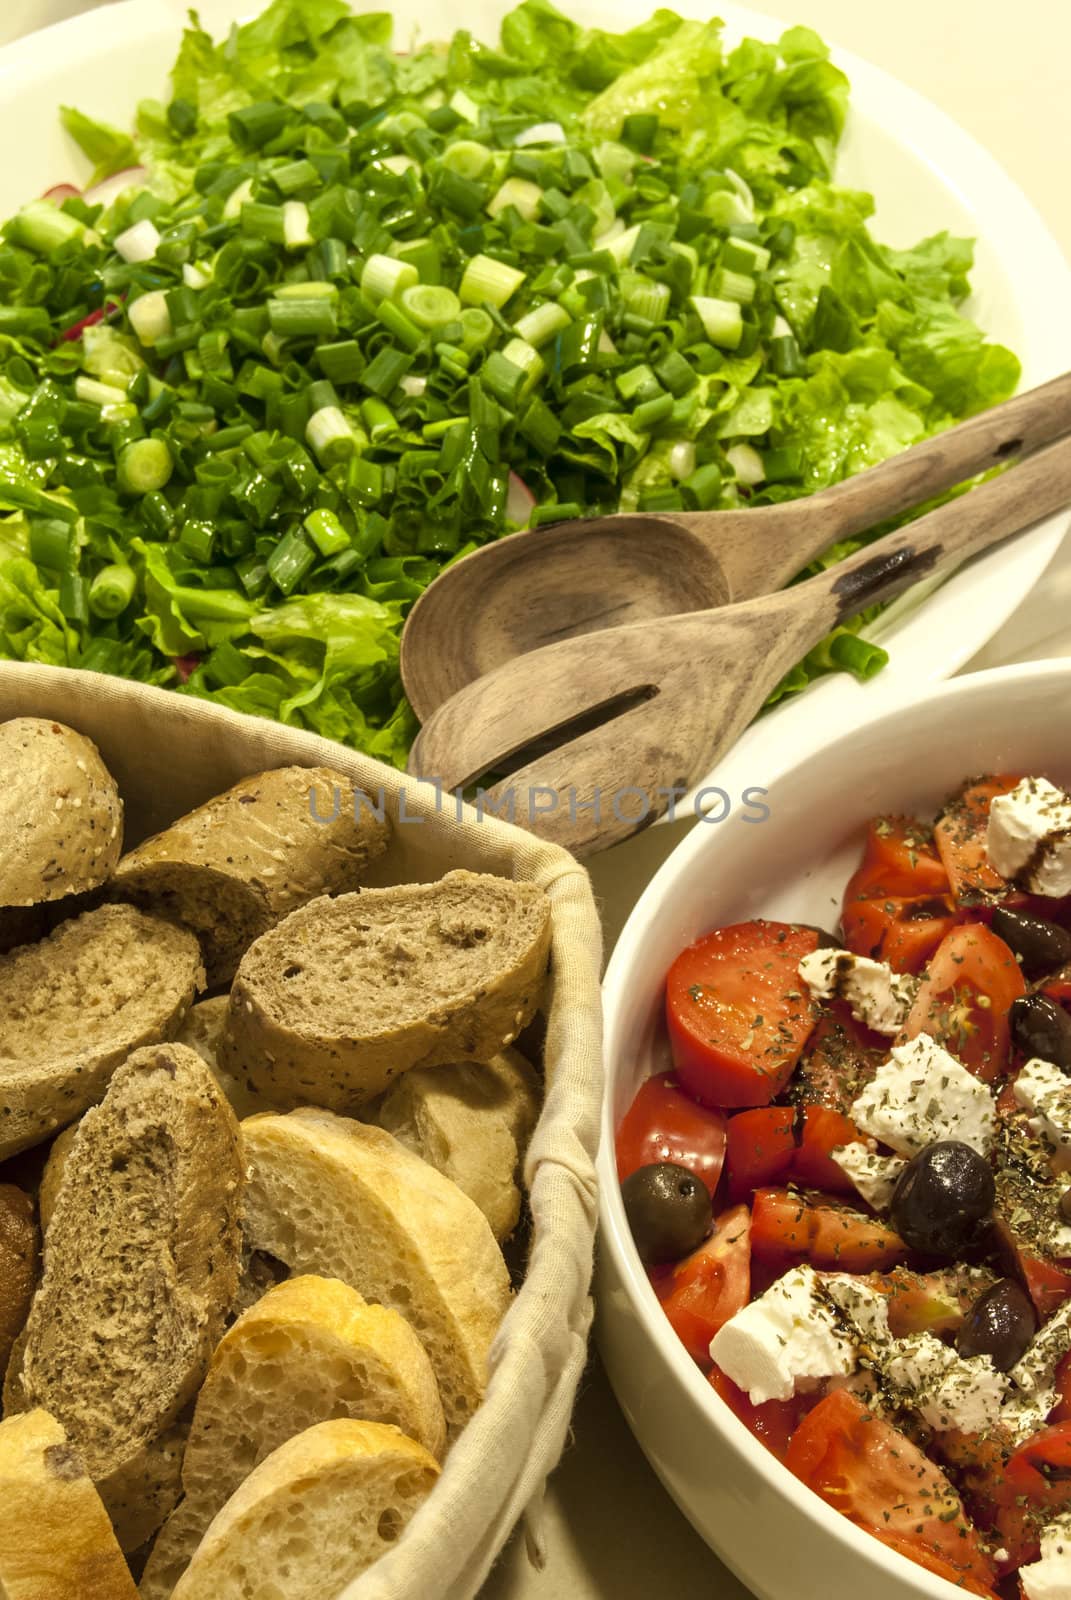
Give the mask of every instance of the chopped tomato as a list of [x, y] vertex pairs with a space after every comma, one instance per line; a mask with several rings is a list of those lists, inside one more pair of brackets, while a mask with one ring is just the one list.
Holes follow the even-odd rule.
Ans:
[[687, 1168], [702, 1180], [712, 1195], [717, 1187], [725, 1158], [727, 1119], [724, 1113], [701, 1106], [681, 1090], [672, 1073], [666, 1072], [647, 1079], [638, 1091], [617, 1132], [616, 1151], [618, 1174], [621, 1182], [642, 1166], [659, 1162], [674, 1162]]
[[845, 947], [855, 953], [884, 961], [897, 973], [914, 974], [921, 972], [943, 939], [959, 921], [959, 913], [949, 894], [912, 899], [891, 897], [845, 900], [842, 916], [842, 931]]
[[704, 1104], [725, 1107], [766, 1106], [785, 1085], [814, 1026], [814, 1012], [798, 972], [800, 959], [818, 947], [819, 933], [813, 929], [761, 920], [723, 928], [705, 936], [680, 954], [668, 973], [666, 1003], [668, 1029], [676, 1073], [683, 1087]]
[[791, 1438], [803, 1417], [817, 1404], [820, 1397], [817, 1393], [809, 1395], [801, 1394], [784, 1401], [774, 1400], [755, 1405], [744, 1392], [716, 1367], [709, 1374], [708, 1380], [715, 1391], [753, 1434], [779, 1459], [785, 1461]]
[[786, 1462], [795, 1475], [844, 1515], [932, 1571], [938, 1561], [955, 1575], [952, 1580], [970, 1593], [990, 1596], [996, 1575], [949, 1479], [910, 1439], [867, 1409], [861, 1401], [844, 1390], [836, 1390], [820, 1402], [803, 1420], [790, 1441]]
[[904, 816], [884, 816], [875, 819], [868, 825], [862, 863], [849, 882], [844, 899], [920, 898], [949, 892], [947, 872], [935, 849], [932, 831], [922, 823]]
[[997, 1495], [998, 1505], [996, 1524], [1002, 1540], [1020, 1565], [1036, 1560], [1040, 1550], [1040, 1531], [1055, 1515], [1071, 1506], [1071, 1422], [1051, 1423], [1009, 1456], [1003, 1475], [1003, 1491]]
[[990, 804], [994, 797], [1010, 792], [1020, 780], [1017, 776], [1000, 775], [981, 779], [966, 786], [962, 793], [946, 806], [935, 826], [935, 840], [955, 898], [961, 906], [972, 906], [1005, 898], [1009, 885], [989, 863], [985, 846]]
[[901, 1261], [907, 1252], [904, 1243], [894, 1231], [872, 1217], [836, 1203], [782, 1189], [769, 1188], [756, 1191], [752, 1211], [751, 1247], [757, 1259], [788, 1265], [808, 1262], [817, 1269], [864, 1272], [891, 1267]]
[[926, 1570], [945, 1579], [966, 1593], [984, 1597], [988, 1600], [997, 1600], [996, 1592], [991, 1585], [987, 1585], [972, 1575], [964, 1575], [961, 1568], [922, 1544], [915, 1537], [892, 1533], [880, 1528], [868, 1530], [880, 1541]]
[[811, 1105], [803, 1108], [802, 1135], [793, 1164], [793, 1174], [797, 1182], [805, 1187], [823, 1190], [832, 1194], [855, 1194], [855, 1186], [832, 1158], [832, 1151], [842, 1146], [859, 1140], [862, 1136], [852, 1121], [837, 1110], [824, 1106]]
[[1067, 1009], [1071, 1009], [1071, 973], [1065, 970], [1046, 980], [1041, 986], [1041, 992]]
[[954, 1269], [921, 1274], [902, 1268], [896, 1268], [889, 1273], [872, 1275], [868, 1280], [870, 1286], [886, 1296], [890, 1331], [897, 1338], [924, 1332], [939, 1335], [958, 1331], [967, 1310], [985, 1286], [969, 1279]]
[[888, 1042], [855, 1020], [845, 1002], [837, 1001], [822, 1012], [805, 1054], [799, 1065], [794, 1086], [798, 1086], [800, 1099], [807, 1104], [814, 1103], [846, 1112], [859, 1093], [873, 1078], [882, 1062], [888, 1058]]
[[1040, 1256], [1034, 1248], [1017, 1235], [1006, 1219], [998, 1214], [992, 1229], [993, 1246], [1001, 1259], [1006, 1272], [1017, 1279], [1027, 1291], [1042, 1322], [1048, 1320], [1071, 1296], [1071, 1274], [1052, 1261]]
[[652, 1269], [651, 1282], [670, 1322], [693, 1359], [707, 1371], [710, 1366], [709, 1344], [721, 1327], [750, 1301], [750, 1255], [749, 1218], [746, 1206], [736, 1206], [716, 1219], [712, 1235], [691, 1255], [672, 1267]]
[[1059, 1363], [1056, 1370], [1055, 1381], [1058, 1397], [1057, 1403], [1049, 1418], [1051, 1423], [1071, 1422], [1071, 1351]]
[[910, 1038], [926, 1031], [984, 1081], [991, 1082], [1008, 1070], [1010, 1047], [1008, 1012], [1013, 1001], [1025, 992], [1025, 981], [1016, 958], [1007, 945], [981, 923], [956, 927], [942, 942], [923, 977], [905, 1028], [905, 1037]]
[[796, 1108], [771, 1106], [739, 1112], [729, 1120], [726, 1164], [730, 1197], [735, 1200], [748, 1199], [755, 1189], [789, 1176], [796, 1154]]

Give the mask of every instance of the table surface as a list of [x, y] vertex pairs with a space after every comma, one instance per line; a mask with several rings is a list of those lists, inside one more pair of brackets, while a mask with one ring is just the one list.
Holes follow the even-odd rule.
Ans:
[[[1071, 52], [1071, 8], [1057, 0], [1017, 0], [1014, 27], [999, 0], [898, 0], [895, 6], [860, 5], [857, 0], [809, 0], [792, 6], [756, 6], [812, 25], [824, 36], [876, 63], [939, 103], [991, 150], [1031, 199], [1071, 256], [1071, 209], [1066, 200], [1066, 64]], [[542, 1571], [532, 1569], [520, 1538], [513, 1540], [484, 1590], [482, 1600], [645, 1600], [654, 1591], [682, 1600], [748, 1600], [748, 1593], [700, 1540], [664, 1492], [629, 1433], [595, 1356], [580, 1395], [569, 1448], [547, 1492], [544, 1523], [547, 1557]], [[1032, 596], [965, 670], [1071, 653], [1071, 541]], [[680, 837], [679, 827], [649, 830], [593, 873], [609, 941], [613, 942], [639, 892]], [[0, 43], [88, 8], [94, 0], [0, 0]]]

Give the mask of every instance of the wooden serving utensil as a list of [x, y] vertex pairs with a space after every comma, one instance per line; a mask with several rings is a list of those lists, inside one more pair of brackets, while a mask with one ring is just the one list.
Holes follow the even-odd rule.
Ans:
[[1026, 455], [1071, 431], [1071, 377], [1070, 373], [978, 415], [870, 469], [810, 497], [752, 509], [672, 514], [629, 514], [565, 522], [517, 534], [489, 544], [444, 571], [417, 601], [407, 620], [401, 643], [401, 671], [407, 695], [422, 722], [468, 683], [518, 655], [591, 631], [721, 606], [778, 590], [828, 546], [897, 516], [1002, 461]]
[[513, 769], [486, 791], [488, 806], [504, 806], [513, 791], [516, 821], [584, 856], [626, 839], [666, 810], [671, 791], [679, 796], [708, 771], [750, 723], [782, 676], [835, 626], [874, 603], [889, 600], [926, 576], [976, 554], [1071, 503], [1071, 435], [1045, 447], [993, 479], [869, 545], [831, 569], [788, 589], [739, 603], [622, 626], [558, 642], [513, 659], [462, 688], [424, 726], [411, 752], [410, 771], [436, 778], [452, 790]]

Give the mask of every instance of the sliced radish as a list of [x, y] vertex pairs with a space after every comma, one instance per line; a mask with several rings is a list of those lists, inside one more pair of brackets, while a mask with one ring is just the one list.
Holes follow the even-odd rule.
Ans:
[[509, 484], [506, 509], [508, 520], [522, 528], [527, 526], [531, 513], [537, 502], [535, 497], [517, 474], [511, 471], [509, 475]]
[[100, 308], [95, 310], [61, 333], [59, 337], [60, 342], [73, 341], [79, 339], [86, 328], [101, 322], [110, 311], [118, 308]]
[[75, 186], [64, 182], [47, 189], [41, 198], [53, 202], [58, 206], [68, 199], [79, 197], [82, 192]]
[[196, 652], [172, 659], [181, 683], [186, 683], [201, 662], [202, 656]]
[[105, 179], [84, 192], [84, 198], [88, 204], [109, 206], [125, 189], [142, 185], [148, 180], [149, 172], [145, 166], [135, 166], [123, 170]]

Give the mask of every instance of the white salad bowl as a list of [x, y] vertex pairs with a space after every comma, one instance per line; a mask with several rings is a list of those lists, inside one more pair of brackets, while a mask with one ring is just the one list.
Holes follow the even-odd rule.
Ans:
[[[838, 153], [837, 182], [874, 193], [877, 205], [873, 228], [880, 239], [902, 248], [942, 229], [978, 240], [971, 296], [965, 307], [989, 336], [1010, 346], [1022, 361], [1022, 388], [1038, 385], [1071, 367], [1071, 267], [1036, 211], [991, 155], [937, 107], [878, 68], [836, 48], [832, 56], [851, 79], [850, 115]], [[140, 98], [164, 94], [190, 0], [122, 0], [0, 47], [0, 146], [10, 157], [0, 164], [0, 218], [59, 182], [84, 182], [90, 166], [61, 129], [57, 107], [69, 104], [121, 127], [130, 126]], [[813, 686], [799, 708], [789, 701], [744, 735], [757, 754], [771, 737], [779, 747], [808, 748], [817, 728], [854, 724], [957, 670], [981, 648], [1037, 583], [1058, 546], [1067, 520], [1058, 516], [965, 566], [922, 607], [918, 603], [932, 583], [906, 597], [881, 618], [872, 633], [892, 652], [889, 667], [864, 686], [838, 673]], [[491, 41], [514, 0], [457, 0], [439, 12], [418, 0], [383, 1], [396, 20], [396, 47], [466, 28]], [[774, 41], [790, 22], [807, 22], [806, 5], [786, 5], [786, 20], [711, 0], [681, 0], [673, 8], [687, 17], [722, 16], [728, 45], [747, 35]], [[561, 8], [581, 22], [618, 31], [644, 21], [656, 8], [655, 0], [561, 0]], [[263, 8], [264, 0], [199, 0], [201, 24], [217, 37]]]
[[736, 806], [724, 822], [698, 824], [671, 855], [638, 902], [613, 953], [604, 984], [606, 1081], [600, 1158], [601, 1242], [597, 1297], [601, 1351], [618, 1398], [640, 1444], [669, 1492], [700, 1533], [761, 1600], [859, 1600], [953, 1600], [964, 1591], [895, 1554], [826, 1505], [757, 1441], [712, 1389], [678, 1342], [656, 1298], [629, 1234], [614, 1165], [614, 1132], [643, 1079], [671, 1065], [662, 1019], [665, 974], [679, 951], [716, 926], [762, 916], [832, 925], [859, 855], [866, 822], [881, 811], [903, 812], [929, 819], [965, 777], [995, 770], [1040, 774], [1071, 783], [1071, 660], [1000, 669], [955, 680], [855, 731], [830, 736], [809, 754], [757, 770], [740, 747], [718, 771], [718, 784], [734, 797], [757, 787], [770, 816], [756, 823], [757, 806]]

